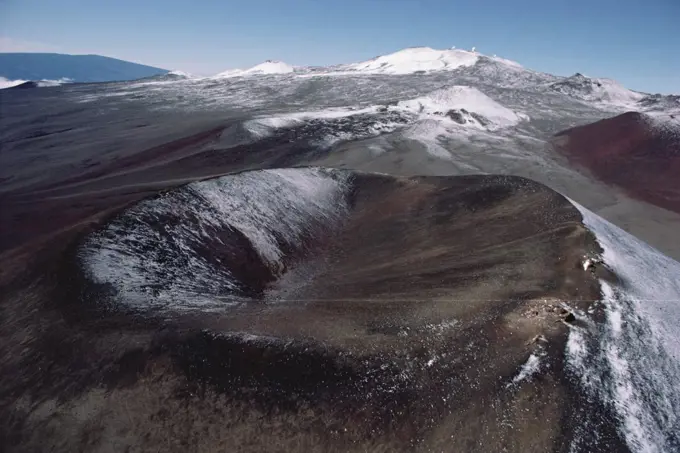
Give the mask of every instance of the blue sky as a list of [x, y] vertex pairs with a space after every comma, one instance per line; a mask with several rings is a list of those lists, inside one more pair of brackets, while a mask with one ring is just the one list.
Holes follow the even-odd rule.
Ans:
[[208, 1], [148, 0], [86, 1], [82, 0], [0, 0], [0, 51], [56, 51], [66, 53], [97, 53], [170, 69], [178, 69], [201, 74], [210, 74], [237, 67], [248, 67], [267, 59], [278, 59], [294, 65], [323, 65], [363, 60], [411, 46], [477, 48], [481, 53], [494, 54], [518, 61], [526, 67], [561, 75], [581, 72], [587, 75], [614, 78], [630, 88], [644, 91], [680, 94], [680, 0], [289, 0]]

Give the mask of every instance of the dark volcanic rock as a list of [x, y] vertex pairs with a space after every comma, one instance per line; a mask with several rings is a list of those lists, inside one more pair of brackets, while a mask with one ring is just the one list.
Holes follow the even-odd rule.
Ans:
[[489, 120], [483, 116], [474, 112], [470, 112], [465, 109], [456, 110], [458, 109], [452, 109], [447, 112], [446, 115], [448, 117], [459, 124], [474, 123], [475, 121], [482, 126], [486, 126], [490, 124]]
[[455, 110], [449, 110], [446, 114], [447, 118], [448, 117], [459, 124], [464, 124], [467, 122], [462, 112], [454, 109]]
[[485, 126], [489, 125], [490, 123], [488, 119], [483, 116], [478, 114], [474, 112], [471, 112], [470, 114], [480, 125]]
[[639, 113], [631, 112], [584, 126], [574, 128], [557, 134], [555, 141], [557, 149], [566, 155], [569, 160], [586, 168], [602, 181], [621, 187], [634, 197], [676, 212], [680, 212], [680, 136], [680, 124], [676, 121], [667, 121], [663, 123]]

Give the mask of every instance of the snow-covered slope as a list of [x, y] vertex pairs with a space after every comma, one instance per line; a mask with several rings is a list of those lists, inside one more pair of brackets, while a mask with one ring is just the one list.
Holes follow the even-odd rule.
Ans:
[[549, 85], [549, 89], [583, 101], [595, 104], [603, 104], [609, 107], [630, 108], [634, 108], [637, 102], [644, 98], [645, 94], [640, 93], [627, 89], [614, 80], [603, 78], [591, 78], [578, 73], [567, 78]]
[[28, 81], [24, 80], [9, 80], [3, 77], [0, 77], [0, 89], [10, 88], [11, 87], [23, 84], [24, 83]]
[[[196, 308], [223, 309], [243, 297], [242, 268], [231, 266], [220, 258], [253, 250], [250, 260], [260, 260], [273, 276], [284, 272], [284, 255], [294, 247], [309, 241], [315, 232], [327, 233], [347, 215], [348, 175], [342, 171], [308, 168], [271, 170], [244, 173], [190, 184], [176, 191], [143, 201], [122, 213], [104, 230], [93, 236], [81, 248], [80, 257], [89, 275], [96, 281], [108, 284], [115, 289], [122, 302], [141, 310], [149, 308], [190, 310]], [[161, 233], [156, 229], [160, 218], [164, 226]]]
[[570, 366], [581, 378], [581, 382], [586, 391], [599, 398], [615, 412], [620, 422], [618, 428], [631, 450], [637, 452], [675, 452], [680, 444], [680, 388], [676, 383], [680, 370], [680, 264], [574, 202], [583, 215], [584, 223], [595, 235], [603, 250], [602, 260], [619, 278], [619, 282], [601, 281], [605, 318], [604, 324], [582, 317], [585, 327], [573, 326], [566, 351]]
[[233, 69], [225, 71], [214, 76], [216, 78], [226, 78], [259, 75], [289, 74], [294, 72], [294, 67], [283, 62], [279, 61], [267, 60], [267, 61], [245, 70], [237, 69]]
[[467, 125], [489, 129], [508, 127], [516, 124], [526, 117], [511, 110], [490, 98], [477, 89], [469, 86], [453, 86], [431, 92], [424, 96], [409, 100], [399, 102], [397, 106], [425, 116], [433, 115], [444, 116], [462, 125]]
[[342, 68], [347, 71], [354, 71], [362, 73], [393, 74], [410, 74], [418, 72], [428, 72], [446, 70], [452, 70], [464, 66], [472, 66], [478, 61], [479, 53], [456, 49], [437, 50], [427, 47], [414, 47], [401, 50], [391, 54], [377, 57], [367, 61], [346, 65]]

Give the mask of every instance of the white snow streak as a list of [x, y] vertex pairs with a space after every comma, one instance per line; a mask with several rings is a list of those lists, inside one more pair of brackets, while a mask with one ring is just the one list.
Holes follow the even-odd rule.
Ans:
[[603, 260], [621, 280], [615, 285], [602, 280], [601, 285], [607, 320], [603, 326], [592, 322], [585, 328], [572, 326], [566, 350], [570, 367], [581, 376], [581, 383], [587, 391], [597, 396], [617, 414], [620, 422], [619, 428], [632, 451], [650, 453], [672, 451], [680, 446], [680, 388], [676, 385], [680, 373], [680, 268], [680, 264], [574, 202], [583, 215], [586, 226], [594, 232], [603, 250]]
[[508, 386], [517, 384], [523, 381], [530, 379], [534, 375], [540, 371], [541, 366], [540, 359], [545, 354], [537, 353], [532, 353], [527, 360], [522, 366], [518, 374], [514, 377], [512, 381]]
[[225, 302], [239, 302], [239, 298], [230, 296], [242, 286], [232, 273], [228, 256], [205, 254], [205, 244], [221, 243], [220, 232], [236, 231], [247, 238], [267, 266], [276, 274], [282, 272], [283, 246], [298, 247], [311, 231], [319, 230], [328, 231], [340, 223], [347, 211], [346, 195], [349, 177], [343, 172], [309, 168], [254, 171], [198, 182], [137, 204], [109, 223], [105, 229], [89, 237], [80, 251], [80, 257], [88, 274], [95, 282], [110, 285], [116, 292], [120, 302], [139, 309], [162, 308], [177, 310], [225, 306]]

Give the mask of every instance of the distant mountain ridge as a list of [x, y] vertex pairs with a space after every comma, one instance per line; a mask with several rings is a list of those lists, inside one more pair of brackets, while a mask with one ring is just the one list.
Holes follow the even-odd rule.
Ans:
[[51, 53], [0, 53], [0, 77], [10, 80], [36, 81], [41, 80], [57, 80], [68, 79], [73, 82], [101, 82], [133, 80], [168, 73], [169, 70], [98, 55], [75, 55]]

